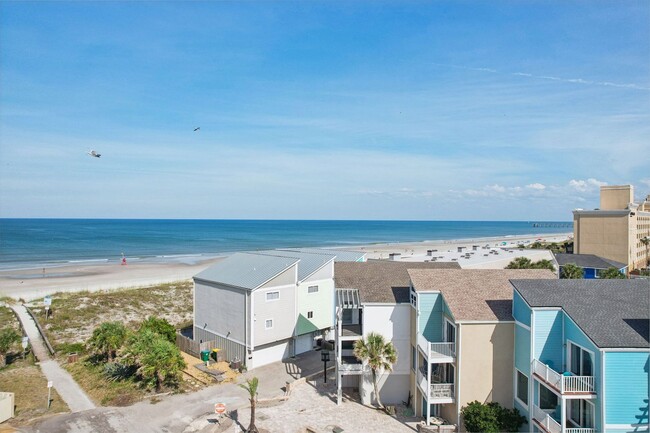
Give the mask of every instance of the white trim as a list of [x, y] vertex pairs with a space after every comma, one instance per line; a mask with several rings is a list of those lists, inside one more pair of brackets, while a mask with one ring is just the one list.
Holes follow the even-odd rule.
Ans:
[[598, 349], [602, 352], [641, 352], [646, 353], [648, 352], [648, 348], [600, 348]]
[[[268, 330], [273, 329], [274, 325], [274, 319], [272, 318], [268, 319], [265, 319], [265, 330]], [[271, 322], [271, 326], [267, 326], [269, 321]]]
[[[574, 398], [569, 400], [580, 400], [584, 401], [592, 406], [591, 415], [592, 413], [592, 423], [594, 430], [596, 426], [596, 414], [595, 412], [596, 408], [594, 403], [585, 398]], [[570, 416], [574, 413], [572, 413], [571, 404], [567, 405], [568, 409], [567, 411], [566, 418], [572, 422], [572, 423], [576, 424], [575, 420]], [[582, 426], [578, 428], [587, 428]], [[580, 410], [580, 403], [578, 403], [579, 407]]]
[[[646, 428], [650, 425], [646, 423], [642, 424], [607, 424], [605, 430], [606, 430], [610, 428], [617, 429], [626, 429], [631, 428], [646, 427]], [[640, 431], [640, 433], [643, 433], [643, 431]]]
[[521, 327], [529, 331], [531, 330], [530, 326], [527, 325], [523, 323], [516, 320], [514, 322], [516, 325]]
[[572, 344], [587, 352], [591, 355], [592, 359], [591, 358], [592, 364], [592, 377], [595, 372], [595, 368], [596, 358], [594, 352], [584, 347], [572, 340], [567, 338], [566, 341], [566, 347], [567, 361], [565, 371], [571, 371], [572, 362], [571, 353], [571, 349], [570, 344]]
[[523, 375], [523, 376], [527, 378], [527, 389], [526, 389], [528, 396], [529, 402], [530, 404], [530, 397], [531, 391], [530, 393], [531, 388], [530, 377], [526, 375], [522, 372], [519, 369], [515, 368], [515, 387], [514, 398], [517, 403], [518, 403], [528, 411], [529, 409], [529, 404], [525, 403], [521, 400], [518, 397], [518, 387], [519, 389], [517, 373], [519, 373]]
[[[530, 338], [529, 369], [529, 375], [532, 371], [532, 367], [535, 356], [535, 309], [531, 307], [531, 319], [530, 317], [531, 325]], [[531, 410], [527, 410], [528, 414], [528, 419], [529, 429], [530, 433], [534, 432], [533, 431], [533, 416]], [[534, 401], [534, 397], [532, 387], [529, 386], [529, 392], [528, 396], [529, 402]]]
[[254, 349], [254, 324], [255, 320], [254, 307], [254, 299], [253, 292], [249, 292], [248, 297], [250, 305], [250, 351], [252, 352]]
[[460, 412], [461, 392], [461, 358], [462, 349], [461, 340], [461, 324], [458, 324], [456, 331], [456, 344], [457, 356], [456, 360], [457, 366], [456, 370], [457, 380], [455, 383], [456, 393], [456, 400], [457, 422], [458, 429], [460, 430]]
[[[605, 389], [606, 385], [605, 374], [605, 368], [606, 358], [605, 354], [601, 350], [600, 357], [601, 378], [600, 380], [601, 384], [600, 385], [600, 394], [601, 402], [606, 402], [606, 396]], [[604, 407], [603, 403], [600, 403], [601, 413], [601, 426], [604, 426], [606, 425], [606, 411]], [[605, 428], [603, 427], [603, 431]]]
[[443, 341], [445, 342], [449, 342], [447, 332], [447, 324], [450, 324], [454, 329], [454, 343], [456, 342], [457, 338], [458, 330], [456, 324], [445, 315], [443, 313]]
[[[274, 289], [270, 289], [264, 292], [265, 300], [267, 302], [271, 302], [278, 301], [281, 299], [280, 290]], [[277, 293], [278, 295], [278, 297], [273, 299], [269, 299], [268, 296], [268, 295], [272, 293]]]
[[530, 307], [538, 310], [555, 311], [559, 311], [564, 309], [561, 307]]

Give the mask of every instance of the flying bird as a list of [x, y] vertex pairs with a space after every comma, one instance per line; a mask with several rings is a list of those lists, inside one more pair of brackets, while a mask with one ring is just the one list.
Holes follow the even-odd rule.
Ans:
[[195, 132], [200, 130], [200, 127], [196, 127], [193, 131]]
[[92, 150], [88, 152], [88, 156], [89, 155], [93, 157], [100, 158], [101, 156], [102, 155], [98, 153], [94, 150]]

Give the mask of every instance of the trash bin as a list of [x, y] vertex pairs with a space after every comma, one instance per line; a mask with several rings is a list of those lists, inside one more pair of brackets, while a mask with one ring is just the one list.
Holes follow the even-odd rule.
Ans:
[[221, 362], [223, 357], [222, 357], [219, 352], [222, 350], [219, 348], [213, 348], [211, 354], [212, 359], [216, 362]]
[[209, 361], [210, 353], [210, 351], [206, 350], [204, 350], [200, 352], [201, 358], [201, 360], [205, 362]]

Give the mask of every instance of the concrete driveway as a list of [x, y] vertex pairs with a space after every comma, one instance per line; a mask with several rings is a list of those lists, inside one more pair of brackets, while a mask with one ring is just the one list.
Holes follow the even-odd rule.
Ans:
[[[26, 432], [61, 433], [65, 432], [84, 433], [116, 433], [120, 432], [157, 433], [162, 432], [181, 433], [194, 421], [213, 412], [214, 404], [220, 402], [226, 404], [227, 410], [240, 409], [248, 406], [247, 393], [237, 385], [254, 376], [259, 378], [259, 397], [264, 399], [282, 396], [287, 382], [292, 382], [300, 378], [316, 373], [322, 369], [319, 352], [310, 352], [291, 359], [267, 365], [246, 373], [238, 378], [237, 382], [211, 386], [196, 392], [169, 396], [154, 404], [147, 400], [128, 407], [103, 407], [75, 413], [55, 416], [20, 430]], [[329, 362], [328, 367], [334, 365]]]

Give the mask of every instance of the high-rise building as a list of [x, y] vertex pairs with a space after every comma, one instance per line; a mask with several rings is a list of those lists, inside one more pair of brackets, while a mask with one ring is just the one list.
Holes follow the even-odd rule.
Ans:
[[617, 186], [602, 186], [600, 192], [600, 209], [588, 210], [577, 209], [573, 211], [574, 219], [574, 254], [593, 254], [608, 259], [628, 264], [628, 271], [636, 269], [647, 267], [650, 256], [650, 245], [647, 240], [650, 239], [650, 194], [640, 203], [634, 202], [634, 190], [632, 185], [621, 185]]

